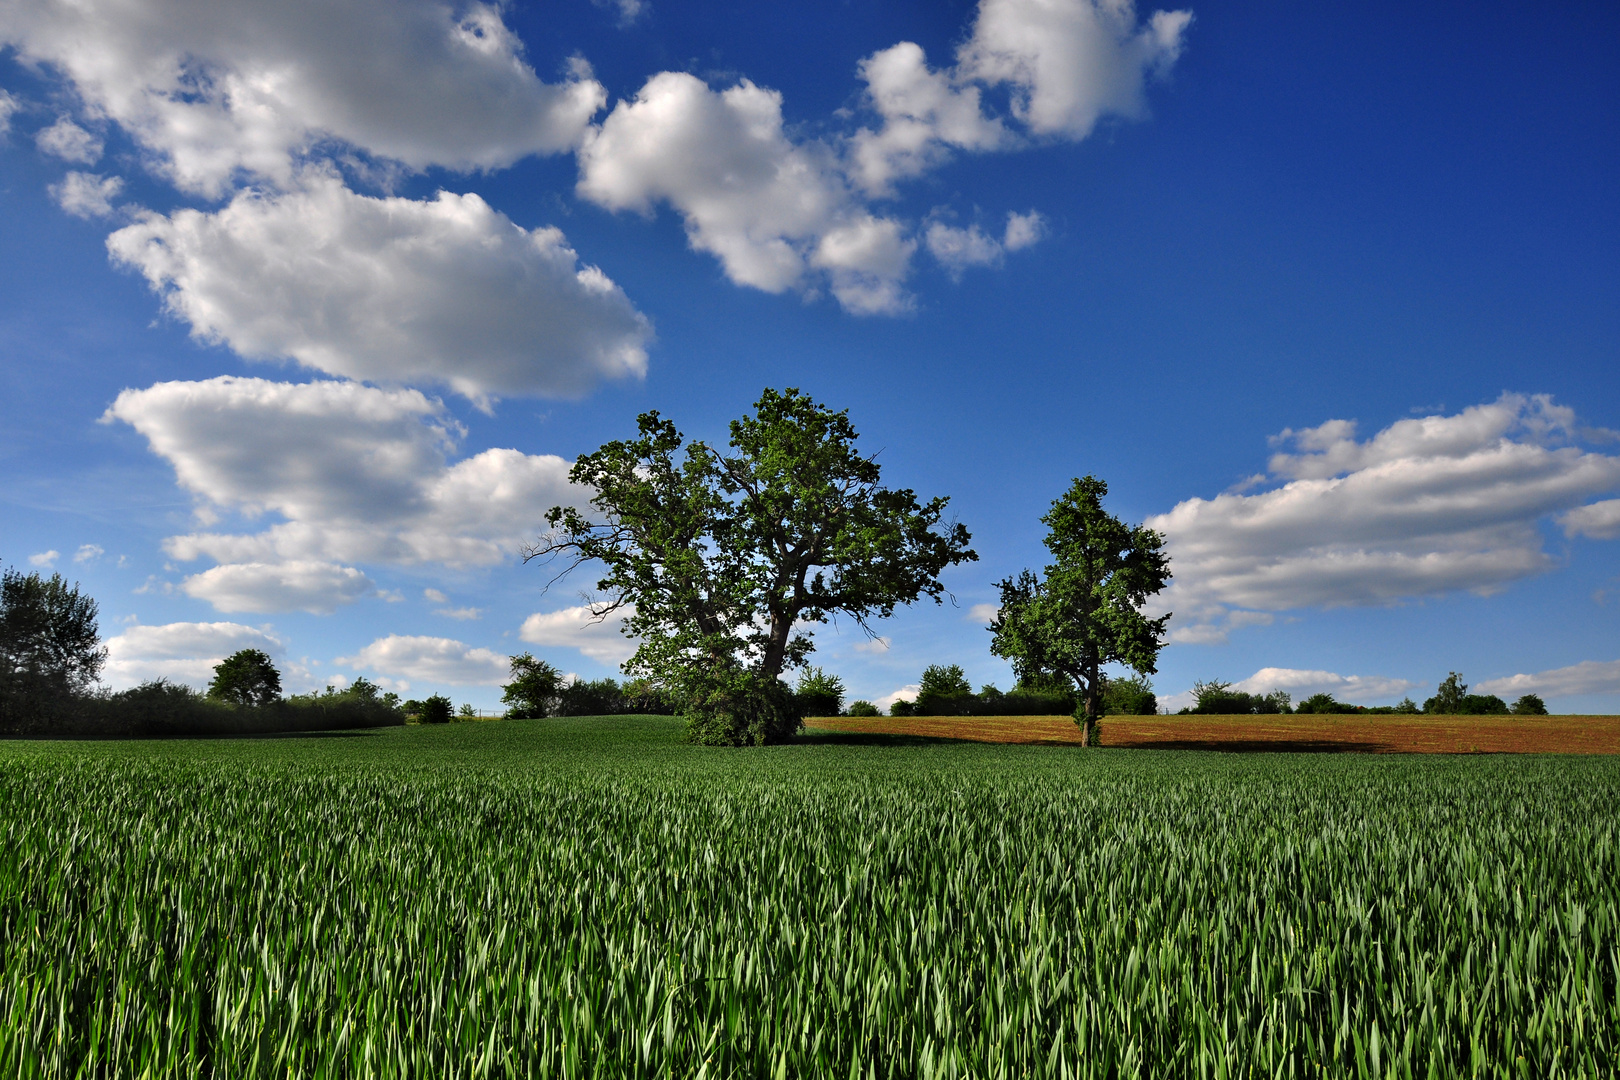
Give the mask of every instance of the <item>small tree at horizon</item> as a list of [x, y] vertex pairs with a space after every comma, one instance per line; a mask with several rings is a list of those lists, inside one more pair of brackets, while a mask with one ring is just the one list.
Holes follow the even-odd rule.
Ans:
[[1044, 541], [1055, 560], [1047, 566], [1044, 580], [1028, 570], [998, 583], [1001, 593], [1001, 612], [991, 624], [993, 654], [1010, 660], [1020, 681], [1047, 675], [1059, 677], [1075, 688], [1079, 699], [1074, 716], [1082, 731], [1082, 746], [1090, 746], [1102, 708], [1103, 665], [1117, 662], [1143, 675], [1153, 674], [1169, 615], [1150, 620], [1139, 610], [1149, 597], [1161, 591], [1171, 576], [1162, 536], [1143, 526], [1131, 527], [1104, 511], [1100, 500], [1108, 493], [1107, 483], [1090, 475], [1075, 480], [1041, 520], [1049, 529]]
[[269, 705], [281, 700], [282, 690], [280, 675], [269, 655], [258, 649], [242, 649], [224, 659], [214, 667], [214, 676], [206, 693], [209, 698], [238, 706], [260, 707]]
[[938, 602], [944, 590], [938, 575], [951, 565], [976, 559], [963, 526], [943, 523], [946, 497], [920, 502], [911, 490], [882, 488], [876, 456], [860, 453], [847, 411], [834, 411], [792, 388], [764, 391], [753, 412], [730, 424], [729, 455], [685, 437], [655, 411], [639, 416], [637, 438], [607, 443], [576, 460], [569, 480], [592, 490], [593, 518], [572, 507], [554, 507], [546, 514], [551, 531], [525, 552], [525, 559], [564, 556], [563, 574], [589, 560], [606, 568], [596, 587], [605, 598], [592, 606], [598, 619], [620, 610], [627, 612], [623, 631], [641, 642], [623, 668], [678, 701], [694, 741], [737, 746], [778, 741], [796, 732], [801, 719], [781, 673], [802, 664], [814, 645], [798, 628], [842, 613], [861, 627], [927, 595]]
[[508, 706], [506, 714], [509, 718], [522, 719], [547, 717], [556, 713], [559, 696], [563, 688], [564, 673], [548, 662], [537, 658], [526, 652], [510, 658], [510, 682], [503, 685], [502, 702]]

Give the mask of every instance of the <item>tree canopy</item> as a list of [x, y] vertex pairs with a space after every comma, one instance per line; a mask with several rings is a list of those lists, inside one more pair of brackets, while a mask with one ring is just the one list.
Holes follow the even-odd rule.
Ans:
[[259, 649], [243, 649], [222, 660], [214, 669], [214, 677], [207, 691], [207, 697], [241, 706], [265, 706], [280, 700], [282, 690], [279, 672], [268, 655]]
[[1074, 687], [1079, 698], [1074, 717], [1082, 726], [1082, 745], [1090, 745], [1103, 704], [1104, 665], [1118, 662], [1144, 675], [1153, 673], [1169, 615], [1150, 619], [1140, 611], [1147, 598], [1160, 592], [1171, 577], [1161, 535], [1143, 526], [1128, 526], [1104, 510], [1101, 501], [1108, 491], [1107, 483], [1090, 475], [1075, 480], [1041, 520], [1049, 529], [1044, 541], [1053, 558], [1042, 578], [1028, 570], [1000, 582], [1001, 611], [989, 628], [993, 634], [991, 653], [1009, 660], [1021, 682], [1055, 677]]
[[514, 719], [547, 717], [556, 713], [559, 696], [563, 688], [563, 673], [545, 660], [536, 659], [529, 652], [510, 658], [511, 681], [503, 686], [502, 700], [508, 707], [507, 716]]
[[0, 722], [13, 729], [44, 723], [51, 712], [73, 697], [87, 692], [96, 682], [108, 654], [100, 644], [97, 602], [55, 573], [45, 580], [38, 572], [25, 575], [8, 568], [0, 578]]
[[624, 670], [647, 677], [680, 702], [692, 735], [698, 741], [737, 744], [775, 741], [796, 731], [800, 717], [780, 673], [802, 664], [814, 646], [801, 627], [844, 615], [861, 627], [927, 595], [938, 603], [944, 591], [938, 576], [946, 567], [975, 558], [965, 527], [944, 521], [946, 497], [920, 501], [912, 490], [884, 488], [876, 458], [856, 450], [857, 434], [846, 411], [833, 411], [792, 388], [764, 391], [751, 414], [730, 423], [729, 454], [685, 437], [656, 411], [639, 416], [637, 438], [610, 442], [577, 460], [569, 479], [594, 490], [591, 516], [571, 507], [555, 507], [546, 514], [551, 531], [526, 552], [526, 558], [562, 556], [562, 574], [588, 560], [602, 564], [596, 615], [627, 611], [624, 632], [641, 641]]

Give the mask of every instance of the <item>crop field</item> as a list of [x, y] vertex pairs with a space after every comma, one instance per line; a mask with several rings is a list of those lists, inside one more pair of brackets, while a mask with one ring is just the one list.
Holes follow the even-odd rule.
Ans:
[[927, 742], [903, 736], [823, 734], [786, 747], [732, 752], [684, 746], [675, 720], [624, 717], [455, 725], [318, 736], [153, 743], [11, 743], [0, 746], [0, 1072], [9, 1077], [1018, 1077], [1615, 1076], [1620, 1062], [1620, 759], [1595, 756], [1236, 754]]
[[[1341, 714], [1336, 715], [1110, 716], [1101, 722], [1102, 744], [1109, 747], [1246, 751], [1340, 751], [1386, 753], [1523, 753], [1620, 754], [1620, 716], [1424, 716]], [[822, 731], [914, 736], [1014, 744], [1067, 744], [1080, 742], [1080, 730], [1069, 716], [954, 717], [926, 716], [922, 717], [813, 717], [806, 725]]]

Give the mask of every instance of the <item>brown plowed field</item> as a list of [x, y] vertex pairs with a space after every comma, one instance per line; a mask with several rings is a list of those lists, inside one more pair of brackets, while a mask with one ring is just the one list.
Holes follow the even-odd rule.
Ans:
[[[1620, 754], [1620, 716], [1561, 716], [1537, 717], [1473, 716], [1439, 717], [1375, 715], [1282, 716], [1195, 716], [1109, 717], [1101, 723], [1101, 744], [1108, 747], [1242, 751], [1302, 751], [1384, 753], [1549, 753]], [[1070, 717], [1031, 716], [1027, 717], [945, 717], [811, 718], [805, 724], [812, 731], [891, 735], [1020, 744], [1078, 744], [1080, 730]]]

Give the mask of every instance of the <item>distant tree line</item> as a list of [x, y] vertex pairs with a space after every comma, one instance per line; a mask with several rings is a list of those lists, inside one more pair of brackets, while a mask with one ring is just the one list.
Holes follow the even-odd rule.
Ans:
[[108, 654], [99, 637], [99, 604], [57, 573], [48, 577], [8, 569], [0, 575], [0, 734], [45, 737], [160, 737], [379, 727], [405, 722], [398, 700], [362, 678], [343, 690], [282, 698], [280, 677], [269, 657], [260, 650], [241, 650], [217, 664], [207, 693], [159, 678], [117, 693], [98, 685]]
[[1330, 693], [1316, 693], [1294, 705], [1288, 692], [1277, 690], [1264, 694], [1253, 694], [1234, 690], [1231, 683], [1214, 680], [1194, 683], [1195, 704], [1179, 710], [1179, 714], [1230, 715], [1257, 714], [1297, 714], [1316, 715], [1339, 714], [1392, 715], [1548, 715], [1544, 701], [1536, 694], [1525, 694], [1510, 705], [1498, 696], [1470, 694], [1460, 674], [1452, 672], [1439, 685], [1436, 692], [1420, 706], [1408, 696], [1394, 706], [1360, 706], [1337, 701]]

